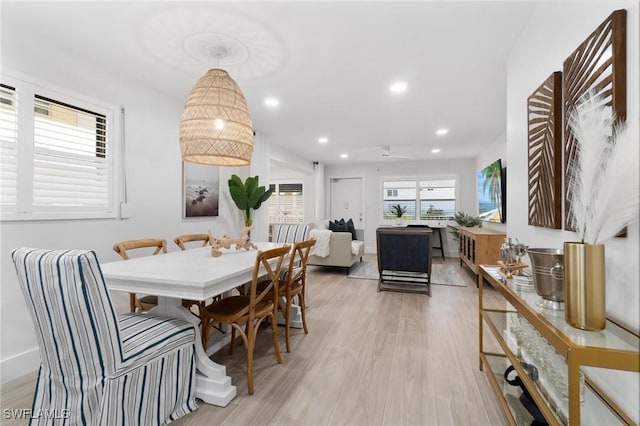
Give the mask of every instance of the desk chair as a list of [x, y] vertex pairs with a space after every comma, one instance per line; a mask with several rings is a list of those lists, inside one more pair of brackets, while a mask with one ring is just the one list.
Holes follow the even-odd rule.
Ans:
[[[163, 239], [137, 239], [135, 240], [127, 240], [118, 242], [113, 246], [113, 250], [117, 252], [124, 260], [129, 260], [130, 258], [127, 251], [130, 250], [146, 248], [155, 248], [152, 254], [157, 256], [160, 252], [167, 253], [166, 241]], [[140, 298], [137, 298], [135, 293], [130, 293], [130, 312], [143, 311], [147, 311], [158, 304], [158, 298], [154, 295], [147, 295]]]
[[31, 409], [31, 413], [65, 413], [65, 420], [56, 420], [45, 416], [31, 419], [31, 424], [110, 425], [158, 425], [168, 423], [197, 409], [195, 398], [195, 351], [196, 335], [193, 325], [182, 320], [159, 317], [152, 314], [126, 314], [119, 316], [115, 313], [95, 252], [86, 250], [49, 250], [20, 247], [12, 252], [18, 280], [35, 327], [41, 361]]
[[[232, 332], [231, 337], [230, 351], [232, 355], [235, 345], [236, 331], [240, 333], [247, 351], [247, 370], [248, 394], [254, 394], [253, 373], [253, 355], [258, 328], [265, 318], [270, 319], [274, 349], [278, 363], [282, 363], [282, 358], [279, 350], [277, 330], [278, 283], [285, 257], [289, 252], [291, 246], [285, 246], [257, 252], [256, 259], [248, 294], [226, 297], [207, 306], [202, 316], [203, 329], [202, 338], [205, 351], [208, 343], [208, 329], [214, 323], [230, 324]], [[269, 280], [263, 289], [258, 290], [258, 278], [264, 275], [264, 270], [268, 274]], [[276, 258], [276, 265], [274, 269], [269, 262]]]

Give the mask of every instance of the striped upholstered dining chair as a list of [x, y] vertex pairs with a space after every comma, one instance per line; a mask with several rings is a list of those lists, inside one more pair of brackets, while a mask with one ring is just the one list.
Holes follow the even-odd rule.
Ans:
[[273, 242], [284, 243], [294, 243], [308, 239], [310, 230], [308, 225], [296, 224], [277, 224], [273, 226], [271, 237]]
[[[195, 331], [192, 325], [182, 320], [159, 317], [152, 314], [127, 313], [121, 316], [116, 316], [95, 252], [85, 250], [49, 250], [20, 247], [12, 252], [19, 283], [34, 322], [41, 358], [41, 363], [32, 406], [33, 412], [64, 412], [67, 417], [64, 424], [103, 425], [159, 425], [168, 423], [197, 409], [194, 395], [195, 383]], [[44, 424], [50, 421], [44, 417], [32, 419], [32, 424]]]

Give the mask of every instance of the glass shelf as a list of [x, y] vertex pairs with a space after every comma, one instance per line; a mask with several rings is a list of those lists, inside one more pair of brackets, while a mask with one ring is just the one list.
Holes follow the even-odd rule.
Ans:
[[[638, 336], [608, 320], [605, 329], [597, 332], [580, 330], [570, 326], [565, 320], [564, 311], [542, 307], [537, 304], [540, 299], [532, 285], [522, 285], [503, 278], [497, 266], [481, 265], [479, 269], [479, 307], [482, 318], [479, 331], [480, 355], [480, 366], [487, 365], [489, 355], [500, 354], [486, 352], [483, 341], [483, 328], [487, 328], [507, 356], [506, 363], [511, 362], [524, 374], [524, 363], [536, 366], [538, 377], [526, 377], [527, 386], [551, 424], [568, 424], [567, 419], [575, 418], [575, 424], [638, 424], [638, 397], [640, 378], [640, 340]], [[483, 296], [485, 281], [498, 292], [488, 292], [485, 300]], [[567, 386], [569, 375], [574, 381], [571, 387]]]
[[518, 425], [530, 425], [534, 418], [525, 408], [522, 404], [519, 399], [521, 392], [520, 388], [507, 383], [504, 378], [504, 372], [512, 363], [505, 357], [486, 355], [487, 366], [495, 380], [507, 404], [513, 418]]
[[[556, 417], [557, 421], [562, 424], [567, 424], [569, 415], [568, 410], [568, 400], [552, 383], [552, 377], [554, 365], [549, 362], [550, 353], [542, 354], [529, 354], [522, 343], [522, 338], [515, 335], [519, 332], [510, 329], [509, 325], [513, 324], [512, 319], [519, 316], [515, 313], [507, 312], [486, 312], [484, 317], [492, 323], [502, 339], [509, 344], [513, 356], [521, 362], [536, 366], [537, 378], [529, 377], [535, 385], [537, 391], [544, 399]], [[581, 405], [581, 424], [598, 426], [623, 424], [589, 386], [585, 384], [584, 391], [584, 401]], [[503, 360], [504, 368], [498, 371], [492, 366], [492, 371], [497, 375], [500, 371], [504, 372], [510, 364], [509, 358], [495, 357]], [[503, 378], [504, 385], [513, 388]], [[514, 346], [508, 342], [516, 342]]]
[[[517, 297], [526, 302], [530, 309], [542, 317], [552, 325], [556, 332], [569, 338], [574, 345], [581, 346], [588, 346], [609, 349], [613, 349], [636, 352], [640, 351], [640, 340], [635, 336], [614, 323], [608, 320], [605, 329], [601, 331], [583, 331], [570, 326], [566, 321], [564, 315], [564, 310], [554, 310], [541, 307], [536, 303], [540, 297], [536, 292], [514, 284], [511, 280], [507, 280], [506, 287]], [[504, 283], [502, 276], [498, 272], [498, 266], [481, 266], [493, 277]]]

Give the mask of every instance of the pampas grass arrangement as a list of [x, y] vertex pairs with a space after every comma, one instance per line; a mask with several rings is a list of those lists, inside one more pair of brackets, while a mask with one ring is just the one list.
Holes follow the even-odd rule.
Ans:
[[576, 156], [573, 165], [568, 172], [570, 205], [573, 217], [572, 224], [582, 241], [591, 244], [602, 244], [613, 237], [626, 226], [638, 219], [640, 208], [640, 179], [639, 175], [640, 141], [637, 130], [631, 132], [625, 123], [614, 124], [615, 118], [603, 99], [590, 91], [569, 115], [569, 124], [577, 141]]

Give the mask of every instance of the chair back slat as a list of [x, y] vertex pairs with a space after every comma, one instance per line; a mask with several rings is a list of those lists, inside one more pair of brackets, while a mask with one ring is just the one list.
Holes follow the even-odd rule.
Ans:
[[167, 253], [167, 245], [165, 239], [136, 239], [132, 240], [127, 240], [119, 242], [114, 244], [113, 249], [115, 251], [125, 260], [129, 260], [128, 250], [131, 250], [143, 248], [153, 248], [155, 249], [152, 254], [155, 255], [159, 254], [160, 252]]
[[291, 291], [291, 284], [295, 282], [306, 278], [306, 274], [307, 262], [312, 248], [315, 244], [316, 240], [312, 238], [307, 240], [296, 243], [291, 250], [287, 274], [287, 291]]
[[[167, 245], [165, 239], [136, 239], [132, 240], [125, 240], [114, 244], [113, 249], [115, 251], [125, 260], [129, 260], [130, 258], [128, 250], [132, 250], [146, 248], [154, 248], [152, 255], [156, 255], [160, 253], [167, 253]], [[130, 312], [142, 311], [149, 308], [149, 305], [154, 306], [155, 301], [148, 303], [146, 307], [137, 297], [135, 293], [129, 293]]]
[[[274, 302], [277, 303], [278, 283], [285, 257], [290, 252], [290, 245], [284, 245], [284, 246], [263, 251], [259, 251], [256, 258], [249, 295], [250, 295], [249, 315], [251, 320], [255, 311], [255, 306], [273, 290]], [[262, 275], [262, 270], [266, 271], [268, 278], [268, 284], [258, 290], [258, 283], [259, 279]], [[271, 266], [270, 261], [275, 258], [278, 258], [275, 268]]]
[[186, 243], [196, 241], [202, 241], [201, 247], [207, 246], [210, 242], [210, 234], [186, 234], [178, 236], [174, 239], [175, 244], [177, 244], [183, 251], [187, 249]]

